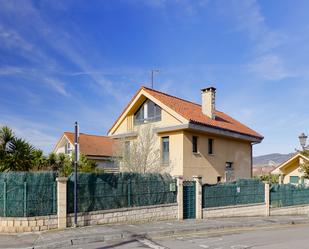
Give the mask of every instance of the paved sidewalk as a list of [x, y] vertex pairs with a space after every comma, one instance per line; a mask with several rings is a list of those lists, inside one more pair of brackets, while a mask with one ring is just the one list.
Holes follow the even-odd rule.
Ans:
[[201, 231], [210, 231], [222, 229], [241, 228], [264, 227], [270, 227], [283, 225], [300, 224], [309, 224], [309, 216], [273, 216], [271, 217], [253, 217], [231, 218], [222, 218], [198, 220], [171, 221], [167, 221], [130, 225], [128, 224], [93, 226], [78, 228], [70, 228], [63, 230], [57, 230], [45, 232], [33, 233], [26, 233], [11, 235], [0, 235], [0, 248], [63, 248], [90, 243], [108, 241], [114, 241], [142, 237], [151, 238], [163, 236], [170, 236], [180, 234], [191, 233]]

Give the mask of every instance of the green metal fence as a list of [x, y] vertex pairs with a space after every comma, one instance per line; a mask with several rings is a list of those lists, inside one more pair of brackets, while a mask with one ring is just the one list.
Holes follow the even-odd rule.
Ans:
[[263, 203], [265, 200], [265, 190], [264, 183], [258, 180], [254, 179], [240, 179], [235, 182], [231, 183], [225, 183], [213, 185], [203, 185], [202, 192], [202, 204], [203, 208], [217, 207], [224, 206], [237, 205], [246, 204]]
[[275, 184], [271, 186], [270, 191], [270, 205], [272, 208], [289, 206], [305, 204], [309, 204], [309, 188], [302, 185], [282, 184]]
[[47, 215], [56, 214], [57, 212], [57, 194], [56, 196], [57, 186], [55, 180], [55, 174], [48, 172], [37, 173], [27, 172], [13, 172], [9, 173], [0, 173], [0, 217], [26, 217]]
[[[152, 174], [106, 174], [102, 173], [98, 174], [88, 173], [79, 173], [77, 178], [78, 182], [77, 188], [78, 196], [78, 212], [86, 212], [100, 210], [139, 206], [155, 205], [176, 202], [176, 190], [175, 192], [176, 181], [168, 175]], [[74, 213], [74, 175], [70, 175], [68, 183], [68, 213]]]

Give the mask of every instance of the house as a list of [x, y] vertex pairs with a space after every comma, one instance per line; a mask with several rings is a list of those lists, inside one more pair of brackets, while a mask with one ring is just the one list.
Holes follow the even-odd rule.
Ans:
[[166, 171], [175, 176], [180, 175], [191, 180], [193, 175], [199, 175], [203, 177], [203, 182], [210, 183], [216, 183], [222, 181], [229, 181], [239, 178], [251, 178], [252, 174], [252, 145], [259, 143], [263, 140], [263, 136], [223, 112], [216, 110], [215, 106], [216, 98], [216, 89], [213, 87], [206, 88], [201, 90], [201, 105], [155, 90], [145, 87], [141, 87], [126, 107], [110, 129], [108, 135], [112, 138], [125, 140], [128, 148], [132, 142], [141, 139], [140, 131], [144, 128], [150, 125], [155, 137], [153, 143], [160, 152], [160, 164]]
[[[85, 155], [88, 159], [96, 161], [99, 168], [103, 169], [107, 172], [117, 172], [118, 168], [117, 164], [114, 159], [114, 155], [113, 148], [114, 150], [115, 141], [109, 137], [103, 136], [92, 135], [88, 134], [80, 133], [79, 140], [79, 149], [81, 154]], [[57, 143], [53, 151], [55, 154], [63, 153], [71, 156], [74, 151], [74, 133], [70, 132], [64, 132], [63, 134]]]
[[279, 177], [279, 182], [285, 184], [289, 183], [294, 184], [299, 184], [308, 183], [306, 179], [304, 179], [304, 175], [302, 171], [300, 169], [301, 164], [306, 163], [304, 162], [309, 162], [309, 158], [305, 156], [300, 153], [297, 153], [297, 154], [281, 164], [270, 173], [273, 174], [281, 176]]

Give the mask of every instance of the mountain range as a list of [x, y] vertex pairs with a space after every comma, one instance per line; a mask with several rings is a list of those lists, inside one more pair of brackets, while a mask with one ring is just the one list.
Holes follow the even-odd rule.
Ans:
[[278, 165], [287, 160], [294, 155], [296, 154], [294, 153], [285, 154], [275, 153], [271, 153], [273, 154], [268, 154], [255, 157], [253, 157], [253, 165], [254, 167], [263, 166], [261, 165], [266, 166], [266, 165], [271, 166]]

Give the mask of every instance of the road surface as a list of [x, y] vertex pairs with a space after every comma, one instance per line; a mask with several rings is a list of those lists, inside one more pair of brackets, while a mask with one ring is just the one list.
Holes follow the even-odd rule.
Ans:
[[221, 231], [214, 231], [205, 233], [201, 232], [197, 233], [178, 235], [173, 237], [169, 236], [150, 239], [140, 238], [118, 242], [102, 243], [104, 242], [77, 246], [70, 248], [91, 249], [102, 249], [106, 248], [125, 249], [150, 249], [206, 249], [276, 249], [309, 249], [309, 225], [290, 225], [288, 226], [275, 226], [272, 228], [262, 229], [252, 228], [249, 230], [233, 229]]

